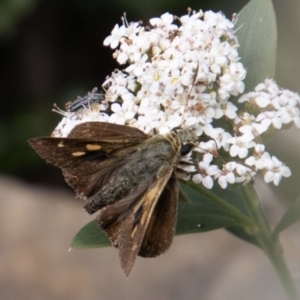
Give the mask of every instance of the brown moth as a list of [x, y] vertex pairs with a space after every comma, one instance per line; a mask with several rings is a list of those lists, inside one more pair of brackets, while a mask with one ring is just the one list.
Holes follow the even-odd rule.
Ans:
[[175, 129], [165, 135], [148, 135], [136, 128], [108, 123], [96, 122], [88, 122], [77, 125], [71, 132], [67, 138], [43, 137], [30, 139], [29, 143], [40, 156], [48, 162], [62, 169], [66, 182], [74, 189], [78, 196], [84, 199], [87, 203], [84, 207], [89, 214], [98, 212], [97, 221], [115, 247], [119, 249], [119, 254], [122, 268], [128, 277], [137, 255], [144, 257], [155, 257], [165, 252], [171, 245], [176, 227], [178, 199], [179, 192], [177, 174], [181, 170], [177, 168], [181, 157], [189, 152], [198, 138], [191, 130]]

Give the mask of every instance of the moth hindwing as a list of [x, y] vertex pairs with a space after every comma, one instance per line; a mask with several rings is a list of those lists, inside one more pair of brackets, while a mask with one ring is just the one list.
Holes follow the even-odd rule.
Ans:
[[118, 248], [122, 267], [125, 273], [129, 275], [137, 255], [145, 257], [154, 257], [166, 251], [172, 243], [176, 224], [178, 193], [178, 184], [176, 174], [176, 168], [182, 155], [191, 150], [194, 137], [190, 132], [171, 131], [170, 134], [149, 136], [138, 129], [127, 126], [97, 122], [88, 122], [76, 126], [67, 138], [34, 138], [28, 141], [39, 155], [48, 162], [62, 169], [66, 181], [76, 192], [78, 196], [86, 200], [85, 210], [89, 213], [98, 212], [97, 220], [100, 226], [105, 232], [114, 246]]

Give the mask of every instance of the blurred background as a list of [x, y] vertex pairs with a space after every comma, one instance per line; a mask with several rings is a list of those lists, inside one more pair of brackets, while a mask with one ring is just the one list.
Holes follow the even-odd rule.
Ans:
[[[56, 0], [0, 0], [0, 104], [0, 299], [139, 299], [284, 299], [284, 294], [270, 263], [260, 250], [239, 240], [223, 230], [201, 234], [177, 237], [168, 253], [156, 259], [138, 259], [130, 277], [126, 279], [119, 265], [117, 251], [111, 248], [67, 252], [72, 236], [91, 218], [82, 212], [82, 203], [74, 198], [74, 194], [64, 181], [60, 170], [46, 164], [28, 145], [27, 140], [32, 137], [49, 135], [60, 120], [60, 115], [51, 112], [54, 102], [63, 109], [65, 103], [85, 94], [96, 86], [100, 87], [105, 78], [117, 66], [112, 57], [111, 49], [103, 46], [103, 41], [126, 10], [129, 21], [143, 20], [146, 25], [149, 18], [159, 16], [167, 11], [180, 16], [186, 13], [188, 6], [196, 9], [223, 11], [227, 17], [240, 10], [248, 1], [244, 0], [235, 1], [209, 0], [196, 1], [164, 0], [113, 0], [109, 1], [91, 0], [60, 1]], [[299, 56], [300, 42], [300, 2], [296, 0], [273, 0], [278, 23], [278, 43], [276, 80], [280, 86], [299, 92], [300, 64]], [[268, 150], [292, 168], [293, 177], [283, 180], [279, 187], [266, 186], [258, 181], [258, 186], [272, 224], [276, 224], [287, 207], [299, 194], [300, 163], [298, 159], [300, 146], [299, 131], [295, 128], [280, 132], [268, 145]], [[285, 232], [282, 237], [287, 246], [286, 255], [296, 281], [300, 284], [299, 228], [297, 224]]]

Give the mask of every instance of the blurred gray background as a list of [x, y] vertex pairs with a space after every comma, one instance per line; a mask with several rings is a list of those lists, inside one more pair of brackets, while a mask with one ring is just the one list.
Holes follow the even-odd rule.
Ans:
[[[64, 182], [60, 170], [46, 164], [27, 144], [27, 139], [31, 137], [49, 135], [61, 117], [51, 112], [53, 102], [64, 108], [65, 103], [101, 84], [105, 78], [116, 66], [112, 58], [110, 49], [102, 46], [102, 42], [119, 20], [122, 13], [126, 10], [129, 21], [143, 20], [146, 24], [148, 19], [168, 11], [178, 15], [184, 15], [188, 6], [197, 9], [222, 11], [229, 17], [243, 7], [248, 1], [172, 1], [162, 0], [158, 1], [118, 0], [107, 1], [91, 0], [62, 1], [54, 0], [0, 0], [0, 76], [1, 80], [0, 101], [0, 253], [0, 299], [154, 299], [201, 299], [205, 300], [234, 299], [285, 299], [282, 288], [268, 259], [259, 249], [232, 236], [224, 230], [176, 237], [171, 248], [166, 254], [154, 259], [138, 259], [129, 278], [125, 278], [119, 265], [117, 250], [111, 248], [68, 251], [71, 239], [78, 230], [92, 218], [82, 211], [82, 204]], [[294, 176], [283, 180], [279, 187], [267, 186], [258, 180], [257, 185], [271, 223], [276, 224], [288, 206], [299, 194], [300, 165], [298, 155], [300, 145], [299, 130], [295, 128], [280, 132], [268, 145], [268, 150], [291, 167]], [[278, 26], [278, 55], [276, 79], [280, 86], [299, 92], [300, 64], [299, 56], [300, 42], [300, 2], [296, 0], [274, 0]], [[285, 247], [285, 255], [296, 281], [300, 286], [300, 226], [296, 224], [283, 233], [281, 239]]]

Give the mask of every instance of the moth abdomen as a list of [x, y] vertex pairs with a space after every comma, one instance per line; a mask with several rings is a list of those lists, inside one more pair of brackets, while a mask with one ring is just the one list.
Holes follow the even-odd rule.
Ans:
[[99, 211], [99, 204], [93, 201], [84, 206], [84, 210], [85, 209], [87, 213], [92, 214], [96, 212], [98, 209]]

